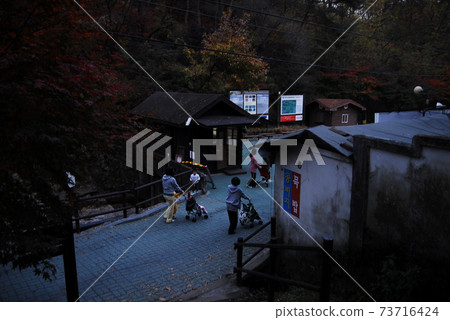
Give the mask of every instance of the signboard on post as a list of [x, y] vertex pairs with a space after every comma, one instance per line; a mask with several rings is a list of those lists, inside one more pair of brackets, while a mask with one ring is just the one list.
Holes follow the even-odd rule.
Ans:
[[257, 114], [268, 114], [269, 112], [269, 91], [259, 91], [257, 94]]
[[259, 91], [230, 91], [230, 100], [242, 108], [246, 111], [251, 114], [258, 115], [263, 115], [264, 118], [268, 119], [269, 105], [269, 91], [265, 90]]
[[283, 182], [284, 180], [283, 187], [283, 209], [287, 212], [293, 215], [298, 218], [300, 218], [300, 201], [301, 179], [301, 175], [288, 169], [284, 169]]
[[286, 122], [303, 121], [303, 95], [282, 95], [281, 99], [280, 122]]
[[242, 108], [243, 108], [243, 95], [241, 91], [231, 91], [230, 94], [230, 100], [234, 103]]

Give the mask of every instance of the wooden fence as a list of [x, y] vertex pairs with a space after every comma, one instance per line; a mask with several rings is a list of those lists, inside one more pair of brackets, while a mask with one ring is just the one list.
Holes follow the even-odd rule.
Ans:
[[[237, 261], [234, 271], [237, 275], [237, 282], [242, 284], [242, 274], [245, 273], [261, 278], [269, 280], [268, 291], [268, 301], [274, 301], [275, 283], [282, 283], [303, 288], [309, 290], [319, 292], [320, 297], [320, 301], [329, 301], [329, 297], [331, 277], [331, 269], [332, 261], [331, 257], [333, 249], [333, 240], [328, 238], [324, 238], [322, 248], [301, 246], [295, 245], [281, 244], [276, 236], [276, 219], [271, 217], [271, 221], [266, 223], [253, 233], [246, 238], [239, 237], [234, 249], [237, 249]], [[289, 250], [317, 252], [322, 254], [322, 264], [320, 285], [313, 284], [301, 281], [281, 277], [277, 275], [278, 254], [280, 250]], [[266, 248], [270, 249], [269, 260], [269, 272], [265, 273], [245, 268], [247, 264]], [[251, 243], [247, 242], [269, 225], [271, 226], [271, 238], [269, 242], [265, 243]], [[260, 248], [244, 262], [243, 260], [243, 251], [245, 247], [250, 248]]]

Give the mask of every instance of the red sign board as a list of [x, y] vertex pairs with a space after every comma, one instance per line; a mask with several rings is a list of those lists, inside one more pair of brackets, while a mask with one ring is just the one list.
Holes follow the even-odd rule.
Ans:
[[286, 122], [295, 121], [295, 116], [281, 116], [281, 122]]
[[288, 116], [281, 116], [281, 122], [287, 122], [302, 121], [303, 119], [303, 115], [290, 115]]

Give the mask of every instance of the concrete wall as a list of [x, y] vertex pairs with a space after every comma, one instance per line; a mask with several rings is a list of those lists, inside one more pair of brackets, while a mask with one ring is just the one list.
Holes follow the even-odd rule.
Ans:
[[[450, 262], [450, 152], [449, 141], [441, 141], [430, 138], [428, 142], [413, 143], [413, 147], [384, 141], [380, 143], [374, 140], [362, 155], [355, 155], [355, 162], [338, 154], [321, 149], [319, 150], [325, 162], [325, 166], [320, 166], [314, 161], [304, 162], [300, 169], [295, 165], [301, 146], [288, 148], [287, 165], [279, 165], [279, 155], [276, 161], [274, 180], [275, 214], [278, 224], [277, 231], [283, 242], [304, 245], [314, 245], [310, 236], [320, 243], [325, 235], [333, 237], [336, 250], [346, 252], [351, 240], [350, 226], [362, 234], [361, 241], [362, 249], [367, 252], [374, 250], [384, 253], [396, 252], [409, 258], [420, 257]], [[283, 205], [284, 172], [286, 168], [301, 175], [300, 210], [299, 218], [287, 213], [279, 206]], [[356, 211], [352, 203], [359, 190], [354, 181], [366, 181], [359, 186], [364, 189], [363, 204]], [[360, 171], [355, 170], [357, 156], [363, 157], [368, 166], [360, 176], [352, 177]], [[362, 218], [358, 223], [351, 223], [350, 214], [356, 214]]]
[[[282, 210], [279, 205], [275, 205], [275, 215], [277, 219], [277, 231], [284, 243], [292, 243], [302, 245], [312, 245], [313, 243], [308, 234], [321, 244], [323, 236], [330, 236], [334, 238], [335, 250], [346, 250], [348, 242], [351, 189], [352, 166], [349, 159], [334, 153], [320, 149], [319, 150], [326, 165], [320, 166], [314, 161], [305, 161], [300, 170], [295, 164], [302, 145], [288, 148], [288, 166], [275, 165], [275, 173], [274, 198], [282, 207], [283, 199], [283, 189], [284, 185], [283, 176], [284, 169], [288, 169], [301, 175], [300, 208], [300, 217], [298, 218]], [[278, 158], [276, 163], [280, 163]]]
[[419, 158], [417, 158], [372, 148], [370, 154], [368, 205], [364, 246], [366, 248], [388, 249], [404, 253], [409, 256], [421, 256], [440, 259], [449, 259], [450, 229], [450, 171], [450, 151], [446, 150], [424, 147]]

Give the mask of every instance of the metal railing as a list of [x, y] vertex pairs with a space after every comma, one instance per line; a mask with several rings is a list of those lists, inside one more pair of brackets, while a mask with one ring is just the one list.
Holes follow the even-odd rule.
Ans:
[[[102, 216], [113, 213], [122, 211], [122, 215], [109, 218], [101, 221], [100, 223], [121, 218], [127, 218], [129, 210], [134, 208], [134, 213], [139, 214], [139, 209], [145, 206], [159, 201], [160, 198], [163, 203], [163, 196], [161, 179], [156, 181], [155, 181], [129, 189], [103, 194], [77, 199], [75, 202], [72, 221], [75, 222], [75, 229], [78, 234], [83, 229], [91, 227], [92, 226], [81, 226], [80, 221]], [[83, 216], [80, 216], [80, 208], [82, 204], [92, 201], [109, 199], [115, 197], [120, 199], [121, 207]], [[192, 170], [187, 170], [173, 176], [177, 179], [181, 188], [184, 189], [190, 185], [189, 177]], [[141, 200], [140, 192], [147, 189], [149, 194], [153, 196]], [[133, 204], [129, 204], [130, 201]]]
[[[265, 279], [269, 281], [268, 290], [268, 301], [274, 301], [275, 283], [282, 283], [318, 292], [320, 296], [320, 301], [329, 301], [329, 297], [331, 277], [331, 257], [333, 249], [333, 240], [329, 238], [323, 238], [323, 247], [326, 252], [317, 247], [313, 247], [285, 244], [281, 244], [276, 236], [276, 219], [273, 217], [270, 222], [266, 223], [253, 233], [244, 239], [240, 237], [234, 247], [237, 251], [237, 262], [234, 270], [238, 284], [242, 284], [242, 274], [244, 273]], [[313, 284], [305, 282], [277, 276], [277, 259], [279, 250], [288, 250], [305, 251], [322, 253], [322, 268], [320, 285]], [[244, 267], [246, 265], [260, 253], [265, 249], [269, 249], [269, 272], [267, 273], [252, 270]], [[247, 242], [269, 225], [271, 225], [271, 238], [269, 242], [265, 243], [251, 243]], [[256, 252], [249, 257], [246, 261], [243, 261], [243, 253], [244, 247], [251, 248], [259, 248]]]

